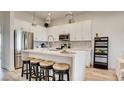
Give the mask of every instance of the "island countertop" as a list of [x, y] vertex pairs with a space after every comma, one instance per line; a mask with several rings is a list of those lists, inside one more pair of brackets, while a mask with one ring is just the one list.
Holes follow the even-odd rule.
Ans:
[[52, 50], [44, 49], [35, 49], [31, 50], [23, 50], [22, 53], [22, 57], [31, 56], [37, 58], [39, 58], [47, 60], [52, 60], [56, 62], [54, 63], [66, 63], [70, 65], [70, 80], [74, 81], [78, 81], [85, 80], [85, 76], [86, 60], [87, 55], [86, 51], [82, 51], [74, 50], [75, 51], [71, 50], [67, 50], [70, 52], [65, 53], [61, 53], [61, 50], [56, 50], [50, 49]]
[[71, 50], [66, 50], [69, 52], [65, 53], [62, 53], [61, 54], [62, 50], [58, 50], [50, 49], [51, 50], [45, 49], [34, 49], [32, 50], [22, 50], [22, 52], [26, 52], [30, 53], [28, 52], [33, 53], [38, 53], [51, 55], [60, 56], [69, 57], [73, 57], [78, 54], [84, 52], [86, 51]]

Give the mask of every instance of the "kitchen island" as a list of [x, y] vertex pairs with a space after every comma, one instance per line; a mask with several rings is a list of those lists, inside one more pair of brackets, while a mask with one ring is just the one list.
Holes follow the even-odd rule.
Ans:
[[40, 49], [35, 49], [31, 50], [23, 50], [22, 53], [22, 57], [27, 57], [29, 56], [43, 59], [47, 60], [51, 60], [56, 62], [57, 63], [66, 63], [70, 65], [70, 80], [75, 81], [80, 81], [85, 80], [85, 76], [86, 60], [86, 51], [74, 51], [70, 50], [66, 53], [61, 53], [61, 51], [60, 50], [56, 50]]

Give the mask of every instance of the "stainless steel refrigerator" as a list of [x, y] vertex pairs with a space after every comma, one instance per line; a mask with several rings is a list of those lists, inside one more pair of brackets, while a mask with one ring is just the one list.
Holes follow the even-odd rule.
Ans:
[[14, 65], [15, 69], [21, 68], [22, 66], [21, 56], [21, 52], [22, 50], [33, 49], [33, 36], [34, 36], [32, 32], [27, 32], [19, 30], [14, 30]]

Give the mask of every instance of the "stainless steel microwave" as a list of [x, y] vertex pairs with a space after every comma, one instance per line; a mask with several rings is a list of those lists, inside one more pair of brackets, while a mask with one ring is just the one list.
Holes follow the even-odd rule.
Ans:
[[70, 34], [60, 34], [59, 37], [59, 41], [70, 41]]

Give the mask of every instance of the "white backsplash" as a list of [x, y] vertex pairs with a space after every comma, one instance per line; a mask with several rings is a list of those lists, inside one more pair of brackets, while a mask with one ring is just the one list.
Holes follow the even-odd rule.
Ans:
[[[77, 41], [69, 42], [65, 42], [57, 41], [59, 42], [54, 42], [54, 45], [52, 47], [56, 48], [60, 48], [61, 46], [61, 44], [66, 44], [70, 43], [71, 44], [71, 48], [78, 49], [91, 49], [92, 44], [91, 41]], [[34, 42], [34, 46], [36, 49], [36, 47], [40, 48], [42, 46], [39, 44], [45, 43], [47, 46], [47, 42]]]
[[71, 42], [71, 48], [76, 48], [83, 49], [87, 49], [91, 48], [91, 41], [87, 41], [83, 42]]

